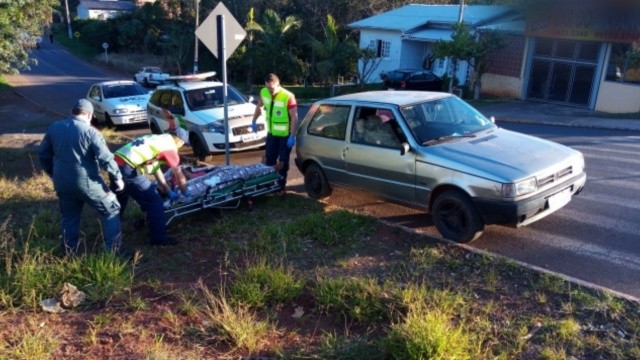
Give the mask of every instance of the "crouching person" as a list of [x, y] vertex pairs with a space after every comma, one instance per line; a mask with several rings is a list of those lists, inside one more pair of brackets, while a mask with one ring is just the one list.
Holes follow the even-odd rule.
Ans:
[[[125, 185], [125, 191], [117, 194], [121, 205], [121, 215], [125, 210], [129, 196], [135, 200], [145, 213], [148, 227], [151, 245], [176, 245], [177, 241], [169, 237], [166, 232], [166, 223], [163, 202], [158, 190], [173, 200], [177, 200], [180, 195], [169, 186], [164, 176], [161, 166], [165, 165], [170, 168], [173, 177], [176, 181], [183, 195], [188, 196], [186, 179], [180, 167], [180, 159], [178, 151], [184, 144], [184, 140], [177, 136], [168, 134], [148, 135], [137, 138], [115, 152], [115, 160], [122, 174]], [[157, 182], [157, 187], [146, 175], [153, 174]]]

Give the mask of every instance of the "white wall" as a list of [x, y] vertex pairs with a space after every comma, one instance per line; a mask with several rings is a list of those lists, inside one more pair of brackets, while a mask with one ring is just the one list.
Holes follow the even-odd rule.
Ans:
[[518, 78], [494, 74], [486, 73], [482, 75], [481, 85], [481, 93], [486, 94], [503, 97], [508, 97], [522, 99], [522, 93], [523, 83], [522, 78]]
[[598, 96], [596, 101], [595, 110], [604, 112], [615, 113], [629, 113], [640, 112], [640, 86], [608, 81], [602, 81], [598, 91]]
[[[370, 83], [377, 83], [381, 82], [380, 73], [394, 70], [400, 67], [400, 62], [401, 48], [402, 44], [400, 38], [401, 34], [397, 31], [388, 31], [378, 30], [364, 29], [360, 31], [360, 39], [359, 48], [367, 48], [372, 40], [381, 40], [390, 42], [390, 51], [389, 58], [382, 58], [378, 66], [367, 80]], [[358, 66], [362, 66], [360, 62]]]

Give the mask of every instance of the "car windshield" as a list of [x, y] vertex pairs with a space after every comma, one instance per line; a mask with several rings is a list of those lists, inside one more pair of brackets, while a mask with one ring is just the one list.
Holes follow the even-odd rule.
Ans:
[[147, 91], [137, 83], [133, 83], [129, 84], [121, 84], [103, 85], [103, 94], [105, 99], [117, 98], [133, 96], [146, 95]]
[[492, 121], [488, 119], [467, 103], [455, 96], [451, 96], [443, 98], [421, 103], [400, 107], [400, 111], [411, 130], [412, 134], [418, 143], [422, 145], [430, 145], [444, 141], [448, 141], [466, 137], [472, 137], [476, 133], [496, 127]]
[[[197, 111], [224, 106], [223, 85], [209, 87], [191, 90], [190, 90], [185, 93], [188, 105], [191, 111]], [[246, 103], [246, 100], [240, 92], [231, 86], [228, 86], [227, 97], [227, 105], [233, 105]]]

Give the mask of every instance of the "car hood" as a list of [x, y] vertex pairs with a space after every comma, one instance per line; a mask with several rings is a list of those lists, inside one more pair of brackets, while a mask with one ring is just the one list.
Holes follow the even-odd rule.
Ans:
[[465, 138], [422, 148], [424, 157], [422, 161], [433, 163], [477, 176], [504, 183], [519, 181], [531, 176], [547, 172], [554, 166], [568, 166], [581, 157], [580, 152], [566, 146], [547, 140], [499, 128], [492, 131], [480, 134], [473, 138]]
[[[252, 119], [255, 109], [255, 105], [250, 103], [246, 103], [244, 104], [239, 104], [228, 106], [228, 113], [229, 121], [235, 126], [251, 124]], [[218, 120], [224, 119], [224, 107], [219, 107], [193, 112], [194, 117], [190, 121], [199, 125], [204, 125], [212, 123]]]
[[147, 103], [150, 97], [149, 95], [139, 95], [135, 96], [107, 99], [105, 101], [110, 107], [115, 109], [118, 108], [127, 108], [141, 110], [146, 110]]

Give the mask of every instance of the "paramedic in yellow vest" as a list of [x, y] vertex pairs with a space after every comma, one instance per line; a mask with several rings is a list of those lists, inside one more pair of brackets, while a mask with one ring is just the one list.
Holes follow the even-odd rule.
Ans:
[[[129, 195], [137, 202], [145, 213], [149, 231], [151, 245], [174, 245], [178, 242], [167, 236], [163, 202], [158, 190], [165, 194], [172, 200], [177, 200], [180, 196], [177, 191], [172, 190], [164, 176], [161, 165], [165, 165], [171, 169], [173, 179], [175, 179], [183, 195], [189, 196], [185, 177], [180, 167], [180, 160], [178, 149], [184, 144], [184, 140], [177, 136], [169, 134], [149, 135], [140, 137], [125, 145], [115, 152], [115, 160], [119, 167], [125, 183], [125, 193], [117, 194], [121, 205], [121, 215], [126, 207]], [[157, 181], [157, 186], [146, 176], [153, 173]]]
[[257, 131], [256, 121], [264, 108], [268, 134], [266, 140], [265, 161], [267, 166], [274, 166], [282, 177], [280, 184], [280, 195], [284, 195], [291, 151], [295, 144], [295, 134], [297, 129], [298, 123], [297, 103], [294, 95], [290, 92], [280, 86], [280, 82], [278, 76], [272, 73], [265, 78], [265, 88], [261, 89], [257, 106], [254, 113], [252, 125], [253, 131]]

